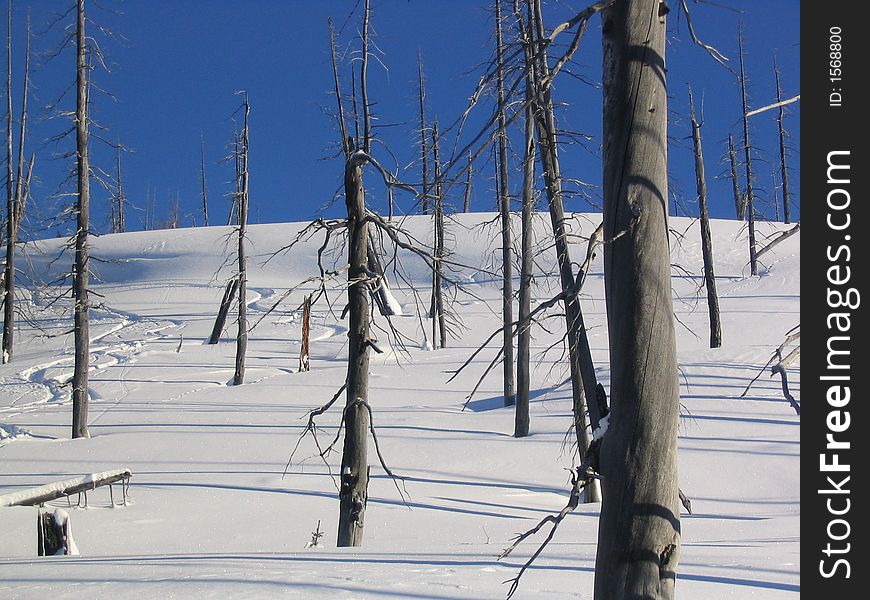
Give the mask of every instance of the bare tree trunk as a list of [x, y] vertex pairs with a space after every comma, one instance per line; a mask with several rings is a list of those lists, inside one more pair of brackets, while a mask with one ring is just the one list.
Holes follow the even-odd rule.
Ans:
[[299, 370], [305, 372], [310, 371], [310, 326], [311, 304], [312, 298], [310, 294], [305, 297], [303, 304], [302, 332], [300, 356], [299, 363]]
[[368, 405], [368, 387], [370, 328], [370, 315], [367, 267], [368, 238], [361, 170], [361, 161], [352, 154], [346, 164], [344, 177], [346, 202], [348, 214], [349, 256], [349, 284], [348, 291], [349, 317], [349, 347], [346, 406], [344, 410], [345, 434], [341, 466], [340, 509], [337, 542], [338, 547], [360, 546], [362, 542], [368, 483], [367, 432], [369, 424]]
[[[566, 291], [574, 289], [575, 284], [566, 231], [560, 169], [556, 136], [556, 126], [550, 85], [543, 84], [549, 79], [545, 52], [539, 49], [537, 58], [532, 65], [535, 99], [534, 109], [540, 157], [548, 202], [562, 289]], [[578, 294], [572, 293], [564, 300], [572, 391], [575, 432], [581, 461], [586, 457], [591, 441], [587, 415], [587, 403], [594, 422], [598, 422], [598, 412], [597, 384]], [[540, 0], [533, 0], [530, 4], [530, 30], [533, 41], [533, 48], [538, 48], [544, 37], [544, 28]], [[600, 501], [599, 487], [594, 483], [584, 490], [584, 499], [588, 502]]]
[[602, 441], [600, 460], [604, 497], [600, 521], [595, 577], [595, 598], [603, 600], [654, 599], [673, 599], [680, 540], [677, 456], [679, 401], [668, 238], [667, 151], [667, 93], [665, 67], [666, 4], [659, 0], [627, 0], [612, 4], [603, 14], [604, 158], [604, 214], [605, 250], [605, 283], [611, 362], [611, 407], [608, 430]]
[[6, 253], [4, 269], [3, 294], [4, 319], [3, 330], [2, 363], [5, 364], [11, 361], [14, 341], [14, 278], [15, 268], [14, 264], [16, 199], [14, 187], [13, 168], [13, 116], [12, 83], [12, 0], [10, 0], [8, 6], [7, 53], [7, 155], [6, 159], [7, 165], [6, 181], [7, 197], [6, 242]]
[[495, 0], [497, 59], [497, 97], [499, 109], [498, 118], [499, 203], [502, 244], [502, 274], [503, 278], [502, 295], [503, 337], [503, 390], [505, 406], [512, 406], [516, 403], [515, 366], [513, 343], [513, 305], [512, 258], [511, 254], [512, 244], [508, 171], [505, 93], [505, 73], [502, 22], [501, 0]]
[[529, 405], [530, 401], [530, 363], [531, 323], [529, 317], [531, 310], [531, 291], [533, 267], [532, 244], [533, 219], [535, 207], [534, 186], [535, 143], [534, 138], [534, 116], [532, 112], [530, 82], [526, 83], [526, 100], [529, 106], [526, 110], [524, 136], [522, 218], [519, 301], [517, 357], [517, 395], [514, 437], [524, 437], [529, 435], [530, 423]]
[[465, 214], [470, 212], [472, 189], [473, 171], [473, 163], [470, 153], [469, 155], [466, 173], [466, 179], [464, 192], [463, 211]]
[[736, 153], [733, 142], [733, 136], [729, 133], [728, 140], [728, 151], [730, 166], [730, 173], [732, 184], [736, 215], [738, 220], [745, 220], [746, 209], [745, 200], [741, 193], [737, 169]]
[[119, 144], [117, 149], [116, 164], [116, 182], [117, 186], [116, 195], [117, 232], [121, 233], [125, 233], [125, 200], [123, 188], [123, 184], [121, 166], [121, 149]]
[[220, 306], [212, 332], [207, 343], [211, 345], [217, 344], [223, 331], [230, 308], [238, 288], [239, 280], [236, 276], [227, 284]]
[[204, 134], [201, 130], [201, 190], [202, 200], [203, 222], [205, 227], [209, 226], [208, 217], [207, 180], [206, 182], [205, 159]]
[[[790, 195], [788, 180], [788, 172], [786, 156], [786, 147], [785, 140], [787, 135], [784, 126], [784, 116], [785, 106], [779, 106], [777, 119], [779, 136], [780, 164], [782, 192], [783, 219], [785, 224], [791, 224]], [[782, 101], [781, 78], [775, 55], [774, 56], [774, 69], [776, 88], [776, 99], [778, 103]]]
[[439, 153], [438, 125], [437, 120], [433, 126], [433, 159], [435, 174], [433, 205], [434, 237], [434, 261], [432, 295], [432, 307], [433, 347], [438, 346], [446, 349], [446, 326], [444, 310], [442, 282], [443, 272], [443, 260], [445, 252], [444, 243], [444, 217], [440, 160]]
[[710, 326], [710, 348], [721, 348], [722, 338], [718, 298], [716, 287], [710, 225], [709, 220], [707, 198], [707, 189], [702, 148], [701, 125], [696, 117], [692, 93], [690, 87], [689, 94], [690, 116], [692, 128], [696, 175], [704, 271]]
[[333, 25], [331, 16], [328, 20], [329, 39], [334, 82], [334, 93], [336, 97], [338, 112], [338, 118], [343, 154], [346, 161], [350, 152], [351, 140], [348, 135], [346, 126], [343, 101], [340, 84], [337, 53], [335, 41], [335, 37]]
[[430, 195], [429, 182], [429, 159], [428, 142], [426, 129], [425, 106], [425, 85], [423, 69], [422, 53], [418, 58], [418, 80], [421, 152], [422, 183], [421, 187], [422, 191], [421, 208], [424, 215], [429, 214], [429, 199]]
[[740, 85], [743, 116], [744, 150], [746, 177], [746, 191], [745, 195], [746, 217], [748, 221], [749, 237], [750, 271], [753, 276], [758, 275], [757, 250], [756, 239], [753, 182], [749, 123], [747, 89], [745, 72], [742, 22], [741, 19], [739, 33], [739, 61], [740, 65], [739, 80]]
[[73, 270], [74, 326], [74, 370], [72, 384], [73, 413], [72, 418], [72, 438], [89, 437], [88, 424], [88, 406], [89, 402], [88, 383], [89, 349], [89, 248], [88, 244], [89, 222], [89, 178], [90, 174], [89, 157], [89, 74], [86, 59], [85, 0], [77, 0], [77, 98], [76, 121], [77, 159], [77, 232], [75, 238], [75, 262]]
[[250, 111], [250, 106], [247, 94], [245, 94], [244, 105], [244, 122], [241, 139], [240, 172], [240, 194], [238, 200], [238, 266], [239, 270], [238, 279], [238, 328], [235, 372], [233, 381], [234, 385], [240, 385], [244, 382], [245, 368], [245, 360], [248, 334], [247, 327], [247, 311], [246, 296], [247, 276], [246, 269], [247, 261], [245, 243], [248, 214], [248, 169], [249, 147], [249, 126], [248, 119]]

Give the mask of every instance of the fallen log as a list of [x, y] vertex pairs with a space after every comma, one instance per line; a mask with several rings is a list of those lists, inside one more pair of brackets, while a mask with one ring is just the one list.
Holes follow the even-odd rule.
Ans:
[[132, 474], [129, 469], [118, 469], [86, 475], [80, 477], [52, 483], [3, 495], [0, 495], [0, 507], [15, 506], [37, 506], [58, 498], [92, 490], [102, 486], [109, 485], [121, 481], [125, 483], [131, 478]]

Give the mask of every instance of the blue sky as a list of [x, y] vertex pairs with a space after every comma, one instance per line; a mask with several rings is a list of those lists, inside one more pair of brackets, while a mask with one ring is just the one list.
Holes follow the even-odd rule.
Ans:
[[[361, 3], [354, 1], [102, 0], [103, 9], [95, 0], [88, 3], [89, 18], [115, 35], [107, 38], [92, 24], [90, 30], [107, 56], [111, 73], [97, 73], [96, 81], [115, 97], [95, 96], [92, 116], [106, 130], [99, 134], [133, 149], [123, 157], [125, 192], [135, 209], [128, 211], [128, 229], [141, 229], [147, 190], [157, 198], [160, 219], [177, 195], [186, 226], [201, 222], [199, 182], [200, 134], [205, 138], [211, 224], [226, 223], [232, 167], [222, 161], [234, 128], [231, 118], [240, 101], [237, 90], [247, 90], [251, 101], [251, 222], [276, 222], [339, 215], [342, 202], [324, 210], [339, 188], [343, 164], [336, 156], [337, 125], [324, 109], [334, 110], [326, 17], [333, 16], [345, 62], [342, 73], [345, 92], [350, 88], [350, 59], [357, 48]], [[378, 53], [369, 70], [369, 88], [381, 141], [374, 151], [385, 165], [396, 166], [405, 180], [418, 181], [416, 65], [418, 51], [423, 53], [428, 89], [428, 113], [446, 128], [463, 110], [492, 51], [493, 21], [489, 1], [373, 0], [372, 28]], [[704, 143], [713, 217], [735, 217], [729, 182], [714, 178], [727, 170], [722, 160], [728, 132], [741, 133], [739, 96], [735, 78], [691, 42], [677, 2], [672, 1], [668, 55], [671, 126], [670, 166], [673, 193], [684, 209], [695, 215], [693, 166], [687, 122], [687, 83], [704, 102]], [[721, 0], [715, 2], [689, 2], [698, 35], [736, 61], [736, 24], [740, 12], [745, 20], [751, 104], [755, 108], [773, 101], [772, 54], [777, 51], [786, 97], [799, 93], [799, 0]], [[70, 124], [39, 109], [58, 99], [74, 80], [74, 52], [67, 50], [51, 60], [36, 59], [31, 100], [31, 134], [27, 145], [38, 154], [30, 236], [46, 230], [40, 219], [54, 210], [70, 163], [52, 157], [70, 150], [74, 140], [44, 143]], [[560, 126], [592, 135], [590, 144], [566, 146], [561, 153], [564, 175], [595, 185], [600, 183], [601, 100], [599, 88], [566, 75], [555, 87]], [[22, 60], [24, 15], [31, 10], [37, 52], [56, 48], [64, 33], [58, 27], [42, 34], [52, 15], [65, 11], [69, 1], [14, 1], [14, 62], [18, 70]], [[778, 161], [774, 111], [752, 120], [761, 209], [773, 219], [771, 173]], [[594, 18], [571, 71], [594, 83], [600, 76], [600, 19]], [[474, 182], [473, 210], [491, 210], [495, 207], [491, 163], [485, 155]], [[799, 217], [799, 135], [800, 103], [789, 107], [792, 183]], [[585, 2], [555, 0], [545, 4], [545, 18], [551, 26], [585, 6]], [[94, 186], [95, 229], [106, 231], [106, 192]], [[94, 143], [94, 162], [105, 170], [114, 171], [113, 151]], [[385, 210], [384, 196], [372, 180], [370, 203], [376, 209]], [[465, 130], [470, 133], [492, 107], [487, 98]], [[567, 201], [568, 210], [592, 210], [594, 205], [578, 197]], [[66, 111], [74, 107], [74, 94], [68, 93], [59, 105]], [[16, 112], [20, 85], [20, 70], [14, 86]], [[399, 207], [410, 211], [410, 200], [399, 198]], [[455, 204], [461, 204], [461, 189], [456, 189]], [[592, 187], [593, 204], [600, 193]]]

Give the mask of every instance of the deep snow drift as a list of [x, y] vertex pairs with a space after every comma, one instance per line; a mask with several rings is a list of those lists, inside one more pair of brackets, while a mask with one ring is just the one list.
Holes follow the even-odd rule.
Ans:
[[[312, 312], [311, 372], [297, 373], [301, 323], [296, 308], [316, 284], [309, 282], [290, 294], [249, 336], [247, 383], [233, 388], [234, 325], [231, 321], [220, 345], [205, 346], [231, 265], [223, 267], [230, 228], [219, 227], [111, 235], [93, 239], [94, 297], [89, 440], [69, 440], [72, 345], [68, 301], [53, 302], [50, 291], [21, 295], [32, 322], [21, 321], [14, 363], [0, 367], [0, 494], [115, 468], [132, 470], [129, 506], [111, 507], [108, 488], [89, 493], [88, 508], [69, 508], [66, 499], [50, 503], [69, 510], [81, 556], [36, 558], [35, 508], [0, 508], [0, 598], [133, 596], [151, 598], [291, 596], [301, 598], [498, 598], [541, 539], [533, 537], [502, 562], [495, 559], [513, 536], [564, 505], [568, 493], [570, 393], [561, 343], [556, 345], [563, 322], [557, 311], [534, 332], [531, 437], [513, 439], [513, 412], [502, 406], [500, 374], [494, 371], [463, 412], [464, 399], [495, 354], [494, 346], [448, 386], [447, 378], [499, 324], [500, 288], [493, 271], [499, 249], [491, 215], [458, 215], [448, 224], [454, 267], [448, 287], [458, 335], [445, 350], [425, 351], [430, 278], [423, 262], [402, 252], [402, 277], [388, 265], [388, 278], [404, 313], [392, 323], [405, 337], [406, 350], [396, 345], [383, 318], [377, 317], [380, 354], [372, 357], [370, 398], [382, 453], [410, 496], [406, 505], [371, 450], [372, 471], [363, 548], [335, 549], [338, 502], [334, 480], [341, 448], [323, 464], [309, 435], [284, 473], [286, 463], [305, 426], [307, 412], [331, 399], [345, 376], [344, 274], [338, 274]], [[778, 380], [763, 374], [744, 399], [740, 395], [800, 317], [799, 234], [765, 255], [762, 277], [750, 277], [744, 224], [715, 220], [713, 230], [724, 347], [709, 350], [698, 224], [676, 218], [671, 241], [681, 387], [680, 486], [692, 500], [694, 515], [682, 514], [683, 545], [677, 584], [678, 597], [710, 600], [799, 597], [799, 418], [783, 399]], [[516, 598], [591, 598], [599, 506], [583, 505], [563, 523], [553, 542], [524, 577]], [[253, 325], [290, 288], [316, 275], [320, 234], [263, 263], [296, 236], [302, 224], [252, 226], [249, 297]], [[602, 263], [598, 257], [585, 284], [583, 305], [600, 380], [609, 387]], [[54, 261], [60, 240], [28, 245], [29, 275], [50, 281], [64, 272], [72, 258]], [[343, 400], [319, 419], [321, 446], [334, 438]], [[541, 301], [557, 294], [558, 279], [543, 272], [536, 279], [535, 297]], [[601, 216], [574, 215], [573, 232], [587, 237]], [[427, 217], [412, 217], [406, 224], [425, 245], [431, 225]], [[341, 266], [341, 246], [324, 254], [328, 270]], [[551, 250], [537, 260], [540, 270], [554, 270]], [[318, 547], [306, 548], [319, 523], [325, 534]], [[797, 368], [788, 374], [793, 394], [801, 396]], [[577, 261], [586, 250], [580, 236], [571, 248]], [[545, 244], [548, 222], [538, 222], [538, 240]], [[784, 227], [762, 224], [759, 232], [765, 237]]]

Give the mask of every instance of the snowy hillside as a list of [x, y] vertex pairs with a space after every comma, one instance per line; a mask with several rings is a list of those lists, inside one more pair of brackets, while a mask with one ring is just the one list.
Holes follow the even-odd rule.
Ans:
[[[406, 504], [371, 452], [372, 472], [363, 548], [334, 548], [339, 498], [331, 473], [337, 473], [341, 446], [324, 465], [310, 436], [303, 440], [285, 474], [288, 458], [305, 427], [307, 412], [329, 401], [344, 381], [346, 348], [343, 273], [312, 311], [312, 371], [297, 374], [301, 331], [297, 307], [316, 284], [303, 284], [258, 324], [249, 337], [246, 385], [233, 388], [234, 326], [231, 322], [220, 345], [205, 346], [232, 265], [223, 267], [230, 228], [217, 227], [109, 235], [93, 239], [95, 308], [92, 314], [90, 440], [69, 440], [72, 349], [68, 301], [53, 302], [51, 292], [34, 293], [26, 304], [32, 322], [21, 321], [14, 363], [0, 367], [0, 494], [120, 467], [132, 470], [129, 506], [110, 508], [108, 488], [90, 492], [88, 509], [69, 509], [65, 499], [50, 503], [68, 509], [81, 557], [36, 558], [35, 508], [0, 508], [0, 598], [90, 597], [183, 598], [499, 598], [540, 540], [528, 540], [507, 559], [495, 560], [510, 538], [565, 505], [572, 454], [565, 441], [571, 422], [570, 386], [560, 345], [551, 349], [564, 323], [555, 316], [534, 332], [531, 437], [514, 439], [512, 409], [503, 408], [498, 372], [489, 377], [463, 412], [465, 398], [496, 353], [488, 350], [449, 385], [448, 377], [499, 324], [500, 283], [491, 273], [498, 248], [490, 214], [458, 215], [447, 227], [455, 268], [448, 294], [462, 326], [447, 350], [424, 350], [430, 276], [421, 260], [402, 254], [402, 277], [388, 267], [388, 277], [405, 314], [392, 322], [406, 337], [406, 349], [394, 345], [383, 318], [377, 317], [380, 354], [372, 357], [370, 397], [380, 448], [391, 470], [405, 478]], [[714, 221], [713, 231], [724, 346], [709, 350], [706, 301], [700, 293], [701, 253], [698, 223], [676, 218], [671, 242], [681, 386], [680, 487], [692, 500], [693, 515], [682, 514], [682, 549], [676, 595], [688, 599], [798, 598], [799, 594], [799, 418], [783, 399], [779, 383], [764, 373], [744, 399], [740, 394], [800, 318], [800, 235], [793, 236], [763, 257], [764, 275], [749, 278], [746, 233], [736, 221]], [[554, 540], [524, 577], [516, 597], [535, 599], [591, 598], [599, 505], [582, 505], [562, 525]], [[252, 226], [249, 295], [253, 324], [290, 288], [316, 275], [320, 234], [263, 263], [296, 236], [302, 224]], [[597, 258], [584, 289], [584, 309], [599, 378], [609, 388], [602, 260]], [[68, 269], [71, 256], [55, 261], [61, 241], [52, 240], [28, 245], [28, 276], [51, 282]], [[542, 301], [557, 294], [558, 279], [543, 273], [536, 280], [535, 298]], [[339, 406], [319, 418], [323, 446], [335, 437]], [[428, 217], [412, 217], [406, 224], [424, 244], [430, 237]], [[575, 215], [574, 233], [589, 236], [600, 216]], [[333, 244], [326, 268], [341, 267], [340, 247]], [[788, 376], [794, 395], [800, 398], [800, 377], [796, 367]], [[320, 520], [322, 547], [306, 548]], [[553, 269], [551, 250], [538, 259], [540, 269]], [[540, 218], [537, 238], [545, 240], [549, 222]], [[763, 237], [784, 228], [761, 223]], [[577, 237], [575, 261], [585, 252], [585, 242]]]

